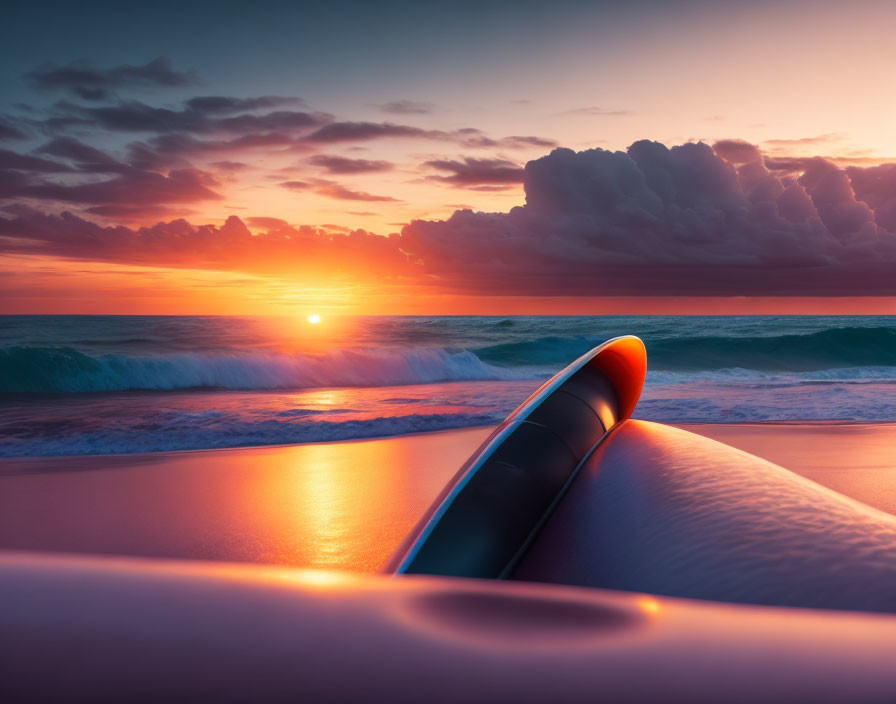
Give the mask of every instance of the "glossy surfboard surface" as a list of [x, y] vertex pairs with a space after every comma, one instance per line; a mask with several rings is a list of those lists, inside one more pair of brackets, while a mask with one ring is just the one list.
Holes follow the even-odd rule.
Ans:
[[474, 454], [400, 550], [392, 566], [395, 572], [470, 577], [500, 578], [642, 592], [707, 600], [782, 606], [896, 612], [896, 518], [845, 497], [760, 458], [698, 435], [660, 424], [629, 420], [644, 379], [644, 348], [636, 338], [617, 338], [593, 350], [556, 375], [517, 409]]
[[644, 592], [695, 599], [781, 606], [888, 612], [896, 612], [896, 516], [874, 509], [763, 459], [685, 430], [640, 420], [629, 420], [586, 461], [572, 486], [514, 570], [513, 579]]
[[428, 574], [461, 577], [506, 578], [563, 495], [583, 462], [611, 431], [631, 415], [640, 394], [647, 366], [644, 345], [636, 336], [614, 338], [583, 355], [544, 384], [514, 411], [468, 460], [390, 560], [385, 571], [400, 574]]

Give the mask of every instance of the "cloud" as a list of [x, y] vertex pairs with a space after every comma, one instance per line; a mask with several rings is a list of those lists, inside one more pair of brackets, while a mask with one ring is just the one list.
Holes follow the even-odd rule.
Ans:
[[728, 140], [716, 150], [700, 142], [670, 148], [655, 142], [637, 141], [624, 152], [558, 149], [525, 165], [526, 204], [507, 213], [456, 212], [446, 221], [414, 221], [401, 231], [401, 248], [430, 276], [447, 286], [472, 292], [539, 295], [889, 295], [896, 293], [896, 234], [889, 228], [896, 209], [888, 194], [896, 192], [896, 169], [841, 169], [826, 159], [804, 160], [800, 174], [779, 176], [754, 157], [755, 148]]
[[451, 142], [474, 148], [504, 147], [509, 148], [543, 148], [557, 146], [553, 140], [532, 136], [511, 136], [498, 139], [490, 138], [477, 128], [463, 128], [451, 131], [439, 130], [429, 130], [404, 124], [368, 122], [339, 121], [326, 124], [303, 138], [308, 142], [329, 144], [359, 142], [388, 138], [421, 139]]
[[282, 182], [278, 185], [288, 190], [297, 191], [307, 190], [312, 188], [312, 184], [302, 181], [292, 180], [288, 181]]
[[210, 125], [211, 130], [220, 130], [240, 133], [273, 130], [296, 130], [301, 131], [318, 125], [329, 120], [330, 116], [320, 113], [314, 113], [295, 111], [277, 111], [261, 115], [255, 115], [247, 114], [221, 119], [214, 122]]
[[434, 112], [435, 106], [429, 102], [422, 102], [406, 100], [398, 100], [384, 103], [378, 106], [381, 111], [390, 114], [399, 114], [403, 115], [416, 114], [426, 114]]
[[485, 135], [479, 130], [469, 128], [458, 131], [453, 141], [457, 141], [466, 147], [481, 148], [502, 148], [521, 149], [538, 148], [542, 149], [556, 147], [557, 143], [553, 140], [532, 136], [511, 136], [498, 139], [494, 139]]
[[553, 148], [557, 146], [557, 142], [553, 140], [534, 136], [512, 136], [499, 139], [495, 146], [513, 148]]
[[240, 171], [249, 168], [249, 164], [242, 162], [223, 160], [221, 161], [212, 162], [210, 165], [222, 171], [229, 172]]
[[429, 160], [424, 165], [437, 170], [450, 172], [449, 176], [433, 176], [429, 178], [460, 187], [473, 188], [487, 184], [494, 185], [498, 184], [509, 185], [523, 182], [524, 168], [508, 160], [499, 158], [464, 158], [460, 160]]
[[333, 181], [321, 180], [314, 181], [314, 189], [315, 193], [331, 198], [341, 200], [372, 202], [399, 202], [397, 199], [387, 196], [376, 195], [361, 191], [354, 190]]
[[727, 162], [736, 165], [759, 161], [762, 159], [762, 155], [758, 147], [746, 141], [737, 139], [726, 139], [717, 141], [713, 144], [713, 148], [716, 154]]
[[[429, 130], [411, 125], [386, 122], [333, 121], [333, 115], [317, 111], [272, 109], [285, 104], [302, 102], [296, 98], [273, 96], [240, 98], [224, 96], [200, 96], [185, 101], [181, 107], [158, 107], [138, 100], [117, 98], [100, 105], [58, 100], [43, 119], [29, 120], [39, 131], [50, 136], [89, 135], [94, 132], [145, 134], [144, 138], [128, 145], [126, 163], [138, 169], [163, 171], [167, 169], [189, 167], [192, 159], [217, 155], [217, 161], [242, 161], [230, 159], [225, 155], [251, 150], [283, 148], [294, 152], [313, 151], [323, 144], [344, 144], [346, 149], [360, 148], [356, 143], [389, 138], [435, 140], [470, 148], [545, 149], [555, 146], [555, 141], [535, 136], [515, 135], [495, 139], [474, 128], [450, 130]], [[333, 174], [349, 174], [390, 170], [393, 165], [383, 160], [350, 159], [341, 156], [318, 154], [310, 162]]]
[[807, 146], [814, 147], [819, 145], [844, 140], [847, 135], [840, 133], [829, 133], [810, 137], [791, 139], [774, 139], [766, 140], [762, 143], [765, 147], [790, 149], [794, 147]]
[[56, 104], [57, 116], [49, 118], [44, 124], [51, 129], [65, 129], [69, 127], [94, 127], [111, 131], [130, 132], [210, 132], [210, 120], [204, 114], [189, 110], [177, 110], [153, 107], [140, 101], [131, 100], [112, 105], [90, 107], [63, 101]]
[[280, 187], [293, 191], [310, 191], [322, 196], [334, 199], [341, 200], [372, 202], [401, 202], [396, 199], [388, 196], [381, 196], [351, 189], [334, 181], [322, 179], [315, 179], [309, 182], [305, 181], [287, 181], [279, 183]]
[[341, 233], [306, 226], [294, 227], [279, 219], [259, 217], [251, 219], [250, 224], [265, 231], [253, 234], [242, 220], [232, 215], [222, 226], [198, 225], [179, 219], [137, 229], [120, 226], [102, 226], [68, 212], [57, 215], [45, 214], [23, 206], [12, 206], [0, 220], [0, 253], [54, 255], [77, 259], [153, 266], [203, 268], [314, 279], [385, 280], [390, 278], [415, 276], [415, 269], [399, 250], [397, 237], [384, 237], [357, 230]]
[[888, 232], [896, 233], [896, 164], [891, 163], [861, 168], [850, 166], [845, 169], [856, 198], [869, 206], [873, 212], [876, 224]]
[[323, 113], [282, 110], [259, 115], [249, 113], [221, 117], [206, 109], [187, 108], [183, 109], [159, 108], [134, 99], [107, 105], [88, 106], [62, 101], [55, 104], [55, 114], [43, 122], [43, 126], [51, 130], [91, 127], [117, 132], [145, 132], [162, 134], [175, 133], [207, 134], [224, 132], [233, 133], [248, 133], [273, 130], [285, 130], [303, 132], [330, 121], [331, 116]]
[[186, 101], [187, 108], [193, 111], [209, 114], [228, 114], [253, 111], [261, 109], [269, 109], [286, 105], [303, 105], [305, 101], [296, 97], [272, 96], [265, 96], [245, 98], [240, 98], [224, 96], [198, 96]]
[[13, 151], [0, 149], [0, 172], [5, 171], [17, 171], [38, 173], [42, 174], [49, 173], [61, 173], [73, 171], [71, 167], [57, 162], [28, 155], [23, 155]]
[[200, 154], [222, 152], [232, 152], [250, 149], [288, 146], [293, 144], [293, 140], [290, 135], [280, 132], [269, 132], [265, 133], [243, 135], [230, 139], [216, 139], [202, 140], [186, 135], [163, 135], [148, 140], [149, 144], [135, 143], [128, 146], [132, 153], [132, 158], [138, 154], [143, 154], [147, 157], [154, 154], [157, 159], [160, 155], [179, 156], [187, 157]]
[[[211, 174], [195, 169], [175, 169], [166, 174], [128, 169], [111, 178], [77, 182], [47, 180], [47, 176], [55, 163], [39, 159], [48, 166], [30, 164], [28, 171], [0, 170], [0, 199], [27, 199], [76, 204], [95, 214], [135, 217], [167, 211], [166, 205], [183, 204], [222, 199], [213, 189], [218, 183]], [[73, 171], [70, 167], [57, 165], [54, 169], [58, 172]]]
[[27, 73], [23, 77], [28, 84], [35, 88], [43, 90], [68, 92], [84, 100], [97, 101], [109, 99], [116, 89], [138, 89], [158, 87], [179, 87], [197, 85], [200, 81], [193, 71], [176, 71], [167, 57], [160, 57], [141, 66], [122, 65], [106, 69], [98, 69], [91, 60], [84, 59], [61, 66], [51, 63], [46, 63]]
[[131, 142], [127, 148], [127, 162], [135, 167], [150, 170], [164, 170], [173, 166], [188, 166], [191, 158], [217, 157], [220, 162], [222, 156], [253, 150], [269, 150], [279, 148], [291, 148], [296, 144], [292, 135], [282, 132], [264, 132], [223, 139], [200, 139], [186, 134], [169, 134], [157, 136], [145, 141]]
[[141, 151], [129, 150], [130, 162], [123, 161], [89, 144], [69, 136], [57, 136], [47, 141], [28, 154], [0, 149], [0, 201], [13, 202], [41, 201], [54, 204], [73, 204], [87, 212], [110, 217], [139, 218], [170, 215], [175, 205], [182, 214], [190, 212], [188, 205], [204, 201], [220, 200], [222, 196], [216, 190], [221, 184], [211, 173], [185, 165], [177, 168], [166, 168], [152, 148]]
[[354, 159], [333, 155], [319, 154], [309, 158], [308, 162], [315, 166], [321, 167], [334, 174], [349, 174], [387, 171], [393, 169], [393, 164], [387, 161], [379, 160]]
[[866, 202], [858, 200], [848, 174], [830, 161], [817, 157], [812, 159], [806, 164], [798, 182], [810, 197], [819, 217], [829, 232], [840, 241], [876, 239], [879, 234], [874, 226], [874, 213]]
[[764, 155], [762, 161], [766, 168], [772, 171], [778, 172], [789, 173], [799, 172], [806, 168], [809, 158], [805, 157], [783, 156], [770, 156]]
[[270, 230], [278, 230], [289, 226], [288, 222], [279, 218], [261, 216], [247, 217], [246, 222], [252, 227]]
[[26, 139], [28, 135], [20, 129], [7, 117], [0, 116], [0, 141], [9, 141]]
[[306, 137], [306, 141], [324, 143], [335, 143], [365, 141], [377, 139], [394, 137], [403, 138], [448, 139], [448, 133], [436, 130], [426, 130], [416, 127], [406, 125], [385, 123], [341, 121], [332, 123], [319, 128]]
[[71, 162], [78, 171], [92, 173], [119, 173], [130, 172], [132, 167], [123, 164], [102, 151], [73, 138], [67, 137], [57, 137], [37, 149], [37, 153], [53, 156]]

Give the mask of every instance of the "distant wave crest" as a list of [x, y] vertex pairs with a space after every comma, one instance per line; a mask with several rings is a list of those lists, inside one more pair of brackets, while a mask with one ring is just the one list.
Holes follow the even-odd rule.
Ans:
[[76, 393], [137, 390], [165, 390], [211, 388], [236, 389], [275, 389], [338, 386], [379, 386], [434, 383], [448, 381], [503, 380], [538, 378], [523, 370], [502, 368], [484, 362], [472, 352], [429, 348], [405, 349], [343, 349], [320, 355], [257, 353], [182, 353], [147, 356], [119, 355], [89, 356], [71, 348], [29, 347], [0, 347], [0, 393]]
[[[841, 327], [809, 333], [760, 336], [717, 336], [705, 335], [646, 339], [649, 368], [654, 370], [693, 371], [740, 368], [753, 370], [802, 372], [851, 367], [875, 367], [896, 366], [896, 327]], [[484, 362], [499, 365], [531, 364], [536, 365], [564, 364], [603, 341], [603, 337], [580, 336], [570, 337], [549, 337], [551, 336], [487, 346], [473, 350]]]

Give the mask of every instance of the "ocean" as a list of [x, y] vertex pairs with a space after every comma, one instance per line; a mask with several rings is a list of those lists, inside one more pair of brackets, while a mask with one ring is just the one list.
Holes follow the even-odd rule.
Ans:
[[782, 421], [884, 422], [896, 420], [896, 316], [714, 316], [326, 317], [316, 326], [303, 318], [188, 316], [0, 316], [0, 456], [75, 455], [146, 452], [345, 440], [497, 424], [542, 382], [589, 348], [620, 334], [636, 334], [646, 342], [649, 373], [636, 417], [655, 421], [716, 423]]

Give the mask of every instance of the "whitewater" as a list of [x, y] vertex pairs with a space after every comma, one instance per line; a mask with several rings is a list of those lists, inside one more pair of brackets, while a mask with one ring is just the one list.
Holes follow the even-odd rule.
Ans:
[[808, 421], [879, 422], [896, 420], [896, 319], [888, 316], [793, 316], [327, 317], [321, 326], [309, 326], [300, 319], [175, 316], [0, 316], [0, 456], [128, 453], [354, 439], [497, 423], [548, 377], [594, 345], [619, 334], [639, 334], [647, 346], [650, 373], [636, 417], [663, 422], [707, 422]]

